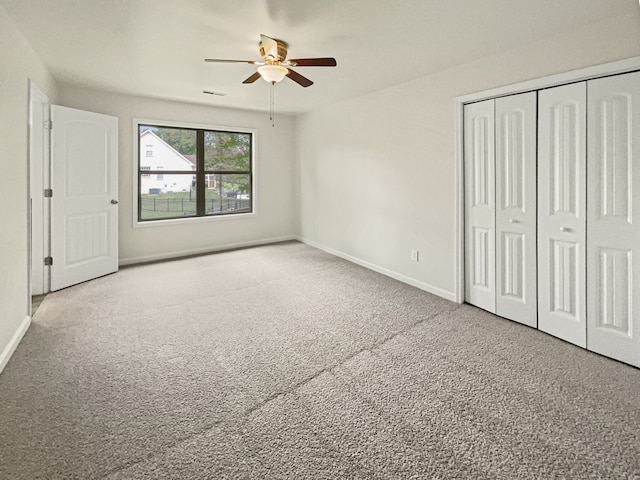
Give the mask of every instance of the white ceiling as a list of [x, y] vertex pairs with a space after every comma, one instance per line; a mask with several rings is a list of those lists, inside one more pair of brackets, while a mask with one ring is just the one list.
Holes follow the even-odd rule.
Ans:
[[[638, 12], [637, 0], [161, 0], [0, 0], [0, 6], [4, 7], [55, 77], [60, 81], [127, 93], [228, 107], [264, 110], [269, 109], [269, 85], [261, 79], [249, 86], [240, 83], [256, 69], [250, 64], [205, 64], [204, 58], [259, 60], [259, 33], [289, 42], [289, 58], [334, 56], [339, 64], [336, 68], [300, 67], [296, 70], [316, 83], [305, 89], [287, 79], [276, 86], [276, 107], [279, 112], [298, 113], [404, 82], [540, 39], [563, 31], [610, 17]], [[202, 94], [203, 89], [226, 93], [225, 98]]]

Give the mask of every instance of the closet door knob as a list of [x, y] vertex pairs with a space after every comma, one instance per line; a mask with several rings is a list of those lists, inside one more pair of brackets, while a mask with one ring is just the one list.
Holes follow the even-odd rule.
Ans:
[[568, 227], [560, 227], [560, 230], [561, 232], [570, 233], [574, 231], [570, 228]]
[[509, 221], [510, 223], [515, 224], [520, 223], [517, 219], [511, 218]]
[[118, 204], [118, 201], [114, 199], [112, 199], [110, 203], [115, 205]]

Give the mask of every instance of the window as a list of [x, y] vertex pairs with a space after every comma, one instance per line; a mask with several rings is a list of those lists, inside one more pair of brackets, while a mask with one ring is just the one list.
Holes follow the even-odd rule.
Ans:
[[[138, 164], [137, 181], [138, 208], [137, 221], [142, 222], [193, 217], [210, 217], [253, 213], [253, 150], [254, 132], [202, 128], [160, 125], [137, 123], [138, 143]], [[146, 147], [152, 142], [154, 146], [153, 158], [148, 158]]]

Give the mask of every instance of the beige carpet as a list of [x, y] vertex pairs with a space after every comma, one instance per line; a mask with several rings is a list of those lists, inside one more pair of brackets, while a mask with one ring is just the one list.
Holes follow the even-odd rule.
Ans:
[[0, 378], [0, 478], [5, 479], [396, 479], [548, 479], [640, 479], [640, 371], [466, 305], [457, 305], [296, 242], [287, 243], [136, 267], [46, 296], [30, 329]]

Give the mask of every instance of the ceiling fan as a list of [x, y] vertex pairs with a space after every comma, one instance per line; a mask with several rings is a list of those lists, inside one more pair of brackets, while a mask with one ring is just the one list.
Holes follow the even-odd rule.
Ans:
[[287, 60], [287, 51], [288, 47], [287, 43], [281, 40], [271, 38], [261, 34], [261, 40], [259, 44], [260, 54], [264, 61], [236, 60], [214, 59], [205, 59], [205, 62], [230, 63], [244, 63], [258, 65], [257, 71], [241, 83], [248, 84], [255, 82], [260, 76], [266, 81], [273, 84], [279, 82], [286, 76], [303, 87], [310, 87], [314, 82], [294, 71], [291, 67], [304, 67], [311, 66], [334, 67], [338, 64], [334, 58], [314, 58], [292, 59]]

